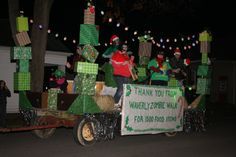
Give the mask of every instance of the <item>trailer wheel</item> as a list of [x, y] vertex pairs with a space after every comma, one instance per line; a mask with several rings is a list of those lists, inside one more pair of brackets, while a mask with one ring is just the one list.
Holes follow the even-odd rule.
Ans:
[[177, 132], [167, 132], [164, 134], [168, 137], [171, 137], [176, 136]]
[[76, 142], [84, 146], [90, 146], [96, 143], [95, 132], [95, 128], [97, 121], [93, 119], [84, 117], [78, 120], [73, 130], [73, 136]]
[[[56, 129], [57, 128], [49, 128], [45, 129], [39, 129], [31, 131], [33, 132], [33, 134], [42, 139], [46, 139], [50, 137], [55, 133]], [[45, 117], [39, 117], [35, 120], [34, 125], [44, 126], [42, 125], [48, 125], [48, 122], [47, 122]]]

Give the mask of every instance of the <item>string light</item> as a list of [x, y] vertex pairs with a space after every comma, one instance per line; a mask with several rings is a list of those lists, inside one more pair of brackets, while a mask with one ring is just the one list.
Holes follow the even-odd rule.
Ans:
[[67, 37], [64, 37], [63, 40], [66, 41], [67, 39]]
[[33, 20], [31, 18], [30, 21], [31, 25], [33, 22]]
[[59, 35], [57, 32], [55, 35], [56, 39]]
[[101, 15], [104, 15], [104, 11], [101, 11]]
[[135, 30], [134, 35], [137, 35], [137, 31], [136, 32]]
[[109, 18], [108, 22], [109, 20], [110, 24], [112, 22], [112, 18]]
[[125, 27], [125, 31], [128, 31], [128, 27]]
[[49, 28], [47, 32], [48, 32], [49, 35], [51, 32], [51, 30]]
[[71, 41], [75, 44], [76, 42], [75, 38], [74, 40]]
[[117, 23], [116, 26], [119, 27], [120, 27], [120, 23]]

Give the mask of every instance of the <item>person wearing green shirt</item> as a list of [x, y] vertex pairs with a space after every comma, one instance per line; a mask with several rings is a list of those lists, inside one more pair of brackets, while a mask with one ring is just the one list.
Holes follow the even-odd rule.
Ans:
[[167, 86], [168, 84], [169, 76], [171, 73], [171, 67], [169, 63], [165, 61], [165, 59], [164, 52], [159, 52], [155, 58], [151, 60], [148, 64], [148, 68], [150, 71], [151, 76], [150, 77], [150, 84], [152, 85], [156, 85]]

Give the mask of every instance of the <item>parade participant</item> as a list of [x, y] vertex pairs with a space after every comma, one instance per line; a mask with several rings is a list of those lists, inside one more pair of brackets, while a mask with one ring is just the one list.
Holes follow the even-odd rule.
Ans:
[[105, 58], [111, 58], [111, 57], [115, 51], [116, 52], [118, 49], [120, 44], [120, 40], [118, 36], [116, 35], [112, 35], [110, 39], [110, 44], [111, 46], [104, 52], [102, 56]]
[[82, 56], [82, 47], [79, 45], [77, 45], [76, 49], [76, 53], [69, 57], [68, 62], [66, 64], [66, 68], [71, 72], [69, 73], [74, 73], [74, 69], [75, 63], [80, 61], [81, 62], [85, 61], [85, 60]]
[[67, 84], [68, 86], [67, 80], [65, 76], [65, 73], [62, 71], [57, 69], [52, 75], [49, 80], [49, 88], [60, 88], [65, 94], [67, 91]]
[[6, 114], [7, 116], [6, 109], [7, 101], [7, 97], [10, 97], [11, 95], [11, 93], [7, 86], [5, 81], [4, 80], [0, 80], [0, 129], [1, 127], [4, 128], [6, 127]]
[[117, 51], [120, 43], [119, 41], [120, 41], [118, 36], [116, 35], [112, 35], [110, 39], [110, 42], [111, 46], [103, 53], [102, 57], [110, 60], [108, 61], [107, 61], [102, 65], [101, 69], [105, 74], [105, 85], [108, 87], [116, 88], [117, 86], [116, 81], [114, 79], [113, 72], [113, 68], [111, 64], [110, 59], [114, 52], [115, 53]]
[[158, 85], [167, 86], [168, 84], [169, 76], [171, 72], [171, 68], [168, 62], [165, 61], [165, 59], [164, 52], [159, 52], [155, 58], [151, 60], [148, 64], [148, 68], [150, 71], [151, 78], [150, 79], [150, 84], [153, 85]]
[[182, 87], [184, 83], [182, 82], [186, 79], [187, 75], [186, 66], [184, 63], [184, 61], [181, 57], [181, 52], [179, 48], [176, 48], [174, 52], [174, 58], [173, 56], [170, 60], [170, 64], [172, 68], [172, 73], [173, 71], [174, 76], [179, 82]]
[[[113, 73], [115, 80], [117, 84], [117, 89], [114, 97], [116, 105], [118, 103], [123, 93], [123, 84], [127, 84], [130, 83], [131, 72], [130, 71], [130, 59], [127, 53], [127, 49], [128, 49], [127, 45], [123, 44], [125, 45], [122, 45], [121, 50], [117, 50], [113, 55], [111, 59], [111, 62], [114, 70]], [[120, 103], [119, 105], [121, 105]]]

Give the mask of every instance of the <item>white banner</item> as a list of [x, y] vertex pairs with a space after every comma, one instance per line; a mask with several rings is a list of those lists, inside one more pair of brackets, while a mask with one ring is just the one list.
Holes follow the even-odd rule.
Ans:
[[124, 90], [122, 112], [121, 135], [144, 134], [154, 134], [164, 132], [183, 131], [183, 110], [181, 106], [177, 103], [179, 97], [182, 96], [182, 90], [179, 88], [171, 87], [166, 87], [146, 85], [126, 84], [124, 86]]

